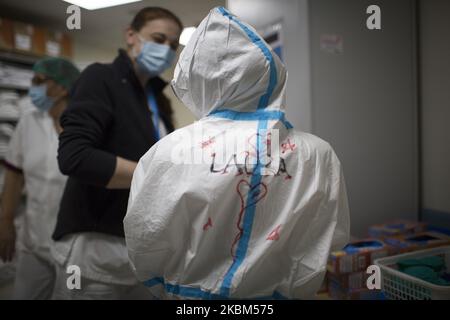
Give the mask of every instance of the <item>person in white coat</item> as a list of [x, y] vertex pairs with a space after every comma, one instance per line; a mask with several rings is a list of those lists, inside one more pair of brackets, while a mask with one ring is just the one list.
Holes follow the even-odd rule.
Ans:
[[212, 10], [202, 22], [183, 51], [177, 64], [172, 86], [176, 95], [201, 120], [162, 139], [141, 158], [133, 177], [127, 213], [124, 223], [128, 253], [137, 277], [158, 298], [228, 299], [253, 298], [312, 298], [321, 285], [326, 271], [326, 263], [330, 250], [344, 247], [349, 240], [349, 211], [342, 167], [330, 145], [316, 136], [294, 130], [285, 117], [285, 93], [287, 73], [284, 65], [252, 27], [241, 21], [224, 8], [220, 7]]
[[58, 136], [61, 130], [59, 123], [59, 118], [66, 106], [70, 88], [79, 75], [79, 70], [69, 61], [59, 58], [46, 58], [37, 62], [33, 67], [34, 75], [29, 93], [35, 109], [23, 115], [18, 123], [10, 142], [9, 148], [3, 163], [6, 167], [5, 182], [1, 200], [0, 227], [0, 258], [5, 261], [11, 261], [15, 255], [16, 243], [16, 232], [14, 224], [14, 217], [20, 203], [23, 187], [26, 192], [26, 209], [20, 237], [23, 245], [18, 248], [18, 262], [13, 295], [13, 299], [47, 299], [51, 298], [55, 282], [56, 274], [54, 263], [50, 253], [51, 239], [62, 194], [67, 178], [60, 173], [57, 162]]

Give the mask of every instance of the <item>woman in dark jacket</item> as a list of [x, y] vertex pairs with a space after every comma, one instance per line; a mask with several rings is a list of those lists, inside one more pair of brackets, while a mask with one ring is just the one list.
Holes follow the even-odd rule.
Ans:
[[[180, 20], [171, 12], [161, 8], [151, 7], [142, 10], [137, 14], [126, 34], [127, 50], [120, 50], [118, 56], [112, 64], [93, 64], [84, 71], [72, 90], [70, 103], [61, 119], [62, 132], [60, 136], [58, 162], [62, 173], [69, 176], [62, 200], [54, 236], [55, 243], [53, 255], [59, 267], [54, 297], [58, 299], [103, 299], [146, 298], [147, 294], [137, 282], [130, 267], [123, 235], [123, 219], [126, 212], [130, 184], [137, 162], [153, 144], [166, 134], [174, 130], [171, 106], [162, 91], [167, 84], [158, 76], [173, 63], [182, 27]], [[75, 265], [81, 276], [81, 290], [72, 290], [65, 284], [73, 280], [73, 289], [78, 287], [76, 276], [66, 272], [70, 265]]]

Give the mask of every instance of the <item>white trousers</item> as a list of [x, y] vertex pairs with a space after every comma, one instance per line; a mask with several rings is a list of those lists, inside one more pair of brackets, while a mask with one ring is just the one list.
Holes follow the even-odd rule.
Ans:
[[55, 287], [52, 299], [57, 300], [151, 300], [153, 297], [147, 288], [141, 284], [133, 285], [121, 285], [101, 282], [82, 277], [81, 278], [81, 289], [69, 289], [67, 285], [67, 280], [70, 274], [67, 274], [65, 269], [61, 266], [56, 266], [57, 274]]

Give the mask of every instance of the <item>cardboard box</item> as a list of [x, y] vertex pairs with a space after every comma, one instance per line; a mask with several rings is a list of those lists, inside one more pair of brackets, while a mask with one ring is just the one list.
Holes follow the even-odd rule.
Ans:
[[340, 286], [340, 284], [333, 281], [329, 281], [329, 295], [332, 299], [337, 300], [385, 300], [385, 297], [381, 290], [375, 290], [377, 289], [371, 290], [366, 288], [364, 289], [345, 289]]
[[71, 57], [72, 53], [71, 40], [68, 35], [61, 32], [55, 31], [50, 31], [46, 30], [44, 37], [44, 42], [43, 40], [44, 46], [43, 53], [46, 55], [55, 57], [60, 56]]
[[335, 274], [343, 274], [361, 271], [366, 271], [368, 266], [372, 265], [374, 260], [383, 257], [388, 256], [391, 252], [390, 247], [383, 241], [375, 239], [364, 239], [366, 240], [355, 241], [350, 243], [341, 251], [332, 252], [329, 257], [327, 267], [328, 272]]
[[400, 236], [407, 236], [426, 231], [426, 227], [427, 227], [426, 223], [412, 221], [402, 220], [395, 220], [388, 223], [374, 225], [370, 227], [368, 233], [369, 233], [369, 237], [374, 238], [383, 239], [387, 237]]
[[61, 55], [68, 58], [72, 58], [73, 49], [72, 48], [72, 40], [70, 36], [68, 34], [64, 33], [62, 34], [61, 47]]
[[338, 275], [340, 274], [327, 273], [328, 280], [339, 284], [340, 287], [344, 289], [367, 289], [367, 283], [366, 285], [367, 280], [370, 275], [365, 271], [360, 271], [358, 272], [349, 273]]
[[419, 250], [442, 246], [450, 244], [450, 237], [442, 233], [434, 231], [427, 231], [429, 232], [424, 232], [410, 236], [401, 236], [389, 238], [386, 238], [385, 241], [391, 248], [393, 254], [399, 254]]
[[26, 53], [42, 56], [63, 56], [69, 58], [72, 56], [72, 42], [70, 36], [62, 32], [48, 30], [48, 29], [36, 26], [31, 24], [13, 21], [0, 18], [0, 48], [13, 49]]
[[0, 18], [0, 48], [9, 50], [13, 49], [14, 45], [13, 36], [13, 23], [11, 20], [4, 18]]
[[14, 49], [24, 52], [29, 53], [34, 53], [39, 54], [39, 46], [38, 42], [36, 38], [37, 34], [36, 33], [36, 29], [33, 25], [25, 23], [19, 22], [14, 22], [14, 30], [13, 37]]

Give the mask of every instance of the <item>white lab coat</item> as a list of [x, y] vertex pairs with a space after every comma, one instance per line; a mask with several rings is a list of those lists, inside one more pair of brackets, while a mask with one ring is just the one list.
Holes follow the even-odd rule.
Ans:
[[[194, 124], [178, 130], [160, 141], [141, 158], [133, 178], [127, 214], [124, 220], [126, 240], [130, 258], [138, 278], [148, 286], [154, 295], [163, 298], [305, 298], [313, 296], [322, 283], [330, 250], [343, 247], [349, 238], [349, 214], [344, 180], [341, 165], [329, 144], [312, 135], [293, 130], [284, 117], [284, 107], [287, 73], [283, 64], [251, 27], [240, 21], [223, 8], [214, 8], [202, 22], [183, 51], [177, 64], [172, 85], [176, 95], [201, 119]], [[247, 142], [242, 149], [232, 147], [241, 144], [239, 140]], [[270, 157], [264, 156], [271, 149]]]
[[20, 229], [17, 268], [13, 299], [50, 299], [55, 281], [56, 273], [50, 251], [52, 242], [51, 237], [55, 224], [60, 202], [67, 178], [61, 174], [57, 162], [58, 135], [55, 129], [53, 120], [48, 114], [35, 109], [22, 115], [13, 135], [5, 159], [6, 164], [13, 170], [21, 170], [24, 176], [26, 195], [26, 207], [22, 225]]
[[11, 139], [8, 151], [5, 158], [6, 163], [22, 171], [25, 179], [25, 188], [27, 197], [26, 208], [22, 229], [22, 236], [23, 244], [27, 250], [32, 252], [42, 259], [52, 261], [50, 252], [51, 238], [55, 225], [60, 202], [67, 178], [60, 173], [57, 161], [58, 135], [55, 129], [52, 118], [46, 113], [35, 109], [22, 116]]

